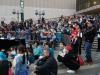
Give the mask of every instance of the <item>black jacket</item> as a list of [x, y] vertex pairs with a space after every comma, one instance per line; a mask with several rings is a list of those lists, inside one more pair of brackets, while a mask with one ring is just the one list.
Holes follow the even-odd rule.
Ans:
[[88, 42], [93, 43], [95, 35], [96, 35], [96, 28], [92, 26], [93, 27], [88, 27], [84, 32], [85, 41]]
[[80, 67], [79, 61], [77, 60], [77, 56], [72, 54], [66, 54], [62, 59], [62, 63], [71, 70], [73, 70], [77, 71]]
[[36, 63], [37, 67], [36, 69], [38, 73], [38, 75], [57, 75], [57, 72], [58, 68], [56, 60], [55, 61], [54, 57], [45, 57], [43, 58]]

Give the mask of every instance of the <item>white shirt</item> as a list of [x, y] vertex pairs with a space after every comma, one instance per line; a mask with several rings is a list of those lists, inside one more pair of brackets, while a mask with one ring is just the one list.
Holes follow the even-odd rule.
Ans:
[[68, 53], [68, 49], [67, 51], [65, 47], [62, 52], [59, 52], [59, 55], [63, 57]]

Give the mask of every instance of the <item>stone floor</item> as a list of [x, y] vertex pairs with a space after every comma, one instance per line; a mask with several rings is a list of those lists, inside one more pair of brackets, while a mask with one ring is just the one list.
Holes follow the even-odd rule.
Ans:
[[[58, 64], [59, 69], [58, 70], [58, 75], [100, 75], [100, 52], [92, 51], [93, 62], [95, 62], [91, 65], [87, 65], [81, 66], [79, 70], [74, 74], [68, 74], [67, 72], [67, 68], [63, 65], [59, 63]], [[34, 72], [34, 68], [33, 70], [34, 65], [31, 65], [30, 68], [30, 75], [35, 75]], [[85, 53], [86, 52], [82, 51], [82, 56], [84, 60], [85, 58]], [[55, 59], [57, 57], [58, 53], [58, 51], [55, 51]]]

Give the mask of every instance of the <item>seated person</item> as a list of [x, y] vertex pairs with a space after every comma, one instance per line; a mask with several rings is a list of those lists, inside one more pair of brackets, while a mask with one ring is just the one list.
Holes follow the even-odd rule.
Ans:
[[38, 75], [57, 75], [57, 72], [58, 68], [56, 60], [55, 61], [54, 57], [50, 56], [50, 51], [48, 50], [44, 50], [44, 56], [40, 59], [38, 60], [35, 66], [35, 71], [36, 69], [35, 73]]
[[28, 54], [29, 54], [28, 58], [29, 62], [30, 65], [34, 63], [35, 62], [35, 58], [33, 53], [32, 50], [29, 49]]
[[50, 55], [53, 56], [54, 56], [54, 47], [51, 45], [53, 45], [51, 41], [51, 43], [46, 42], [44, 45], [44, 49], [48, 49], [50, 51]]
[[66, 67], [70, 69], [71, 70], [66, 71], [69, 73], [75, 73], [75, 71], [77, 71], [79, 69], [80, 65], [78, 60], [77, 59], [77, 55], [76, 57], [73, 53], [72, 47], [69, 45], [70, 46], [66, 46], [62, 41], [60, 44], [60, 48], [64, 49], [63, 50], [62, 52], [59, 52], [59, 54], [57, 58], [59, 62], [62, 62]]
[[34, 46], [35, 44], [35, 49], [34, 47], [33, 52], [35, 59], [36, 60], [41, 56], [43, 55], [43, 48], [39, 41], [35, 41]]

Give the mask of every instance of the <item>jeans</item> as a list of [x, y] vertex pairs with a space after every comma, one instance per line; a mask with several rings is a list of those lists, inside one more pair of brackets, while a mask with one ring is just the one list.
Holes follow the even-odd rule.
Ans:
[[56, 33], [56, 39], [57, 43], [60, 43], [62, 38], [62, 34], [60, 33]]
[[85, 42], [85, 47], [86, 59], [87, 62], [92, 61], [91, 53], [92, 43], [88, 42]]

